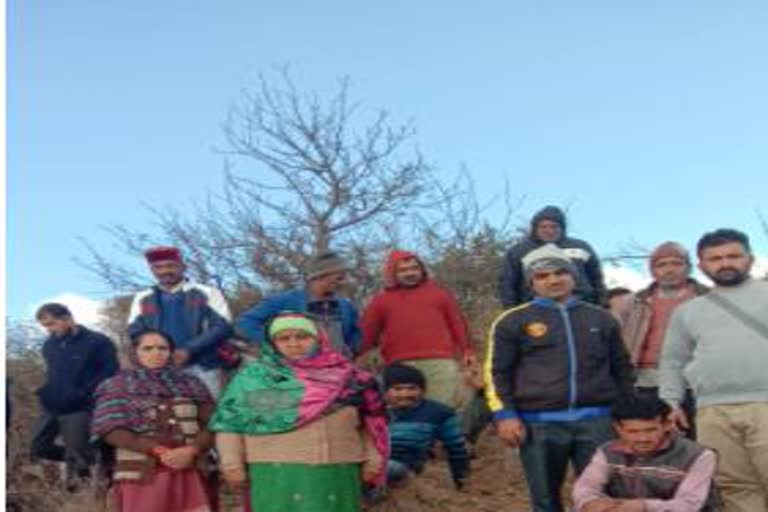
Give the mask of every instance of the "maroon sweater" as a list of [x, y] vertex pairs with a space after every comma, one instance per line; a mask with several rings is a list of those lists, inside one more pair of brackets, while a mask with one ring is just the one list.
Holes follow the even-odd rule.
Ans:
[[[364, 353], [379, 344], [383, 358], [387, 364], [397, 361], [412, 359], [451, 359], [471, 353], [472, 349], [467, 334], [467, 325], [456, 301], [450, 292], [427, 278], [415, 288], [393, 287], [387, 288], [375, 295], [363, 314], [362, 323], [363, 343], [360, 353]], [[396, 251], [391, 259], [387, 270], [391, 271], [394, 262], [414, 256], [410, 253]]]

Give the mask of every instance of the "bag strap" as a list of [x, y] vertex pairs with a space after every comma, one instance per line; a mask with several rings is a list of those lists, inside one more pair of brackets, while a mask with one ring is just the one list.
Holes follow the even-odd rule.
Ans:
[[768, 326], [760, 321], [756, 318], [745, 311], [729, 299], [722, 295], [715, 292], [711, 292], [705, 295], [709, 299], [715, 304], [740, 321], [759, 335], [768, 341]]

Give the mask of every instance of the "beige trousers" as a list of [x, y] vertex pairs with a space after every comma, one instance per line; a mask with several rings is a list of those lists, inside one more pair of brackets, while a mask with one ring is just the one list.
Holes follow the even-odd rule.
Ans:
[[419, 359], [415, 360], [403, 360], [397, 362], [417, 368], [425, 375], [427, 386], [425, 397], [428, 399], [440, 402], [453, 408], [457, 408], [460, 404], [461, 395], [460, 391], [462, 382], [458, 363], [452, 359]]
[[715, 450], [718, 455], [718, 464], [716, 474], [716, 480], [727, 512], [747, 512], [768, 511], [768, 402], [749, 402], [751, 403], [717, 405], [701, 407], [697, 410], [698, 442]]

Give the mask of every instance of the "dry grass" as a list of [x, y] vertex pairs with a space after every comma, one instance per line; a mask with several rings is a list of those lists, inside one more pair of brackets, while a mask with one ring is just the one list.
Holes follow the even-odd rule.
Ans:
[[43, 382], [43, 374], [39, 359], [31, 354], [25, 357], [9, 359], [6, 364], [8, 375], [13, 381], [11, 392], [13, 407], [13, 419], [7, 435], [8, 448], [6, 470], [6, 492], [7, 510], [17, 512], [104, 512], [103, 489], [91, 487], [74, 494], [66, 492], [60, 478], [61, 472], [58, 464], [52, 463], [32, 464], [29, 457], [29, 447], [33, 426], [38, 414], [37, 400], [34, 392]]

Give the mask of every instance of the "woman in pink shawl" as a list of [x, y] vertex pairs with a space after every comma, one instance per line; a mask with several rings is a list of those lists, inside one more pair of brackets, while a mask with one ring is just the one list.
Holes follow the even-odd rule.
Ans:
[[373, 377], [355, 368], [349, 360], [330, 348], [324, 335], [310, 318], [300, 313], [279, 314], [267, 325], [266, 342], [261, 348], [260, 357], [236, 375], [225, 391], [217, 406], [209, 428], [215, 432], [222, 474], [231, 487], [239, 487], [249, 480], [253, 510], [260, 512], [358, 512], [361, 507], [363, 482], [373, 485], [383, 482], [388, 451], [385, 411]]

